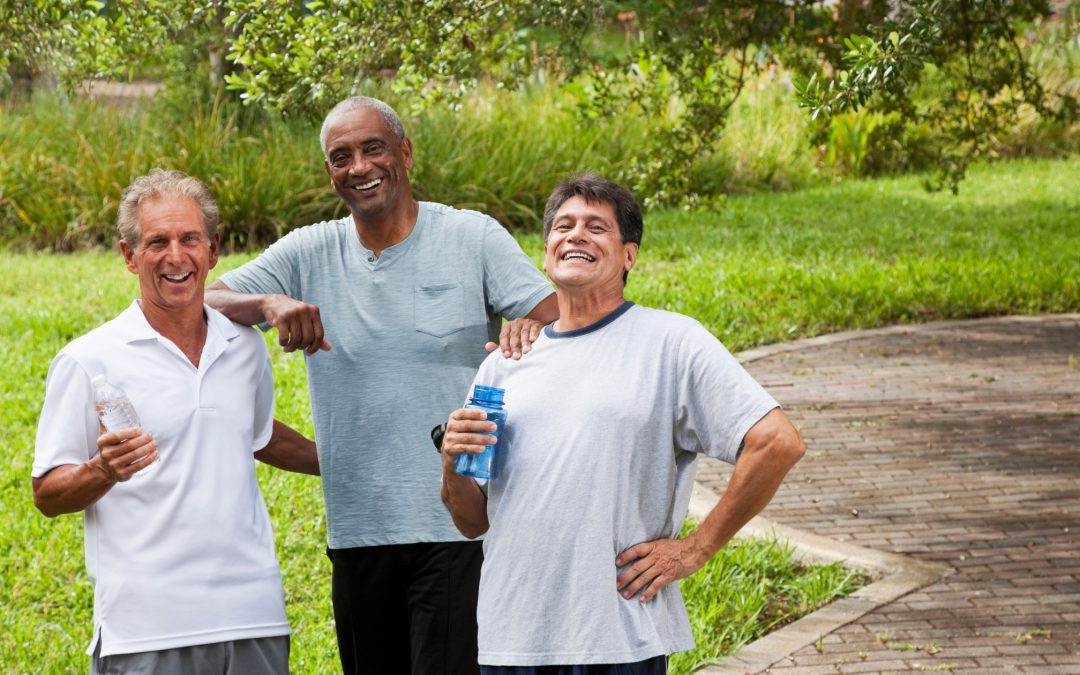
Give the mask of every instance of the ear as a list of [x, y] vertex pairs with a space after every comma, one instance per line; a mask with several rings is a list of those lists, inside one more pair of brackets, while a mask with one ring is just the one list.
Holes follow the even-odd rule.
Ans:
[[119, 242], [119, 247], [124, 257], [126, 266], [129, 272], [138, 275], [138, 270], [134, 259], [135, 251], [121, 238]]
[[413, 150], [411, 140], [406, 136], [402, 141], [401, 148], [405, 161], [405, 166], [407, 170], [411, 170], [413, 167]]
[[214, 236], [210, 243], [209, 260], [209, 269], [213, 269], [216, 265], [218, 261], [220, 250], [220, 232], [214, 234]]
[[624, 263], [624, 269], [627, 273], [634, 267], [638, 253], [639, 248], [639, 244], [635, 243], [629, 243], [624, 245], [624, 252], [626, 257]]
[[330, 176], [331, 188], [334, 188], [333, 177], [329, 160], [324, 159], [324, 169], [329, 178]]

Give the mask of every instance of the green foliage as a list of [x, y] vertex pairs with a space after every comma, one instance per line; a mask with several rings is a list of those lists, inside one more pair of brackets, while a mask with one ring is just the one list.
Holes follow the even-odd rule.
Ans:
[[233, 0], [226, 24], [239, 29], [229, 57], [243, 69], [227, 78], [230, 89], [241, 90], [243, 99], [292, 111], [318, 115], [356, 89], [358, 83], [389, 78], [395, 90], [417, 109], [436, 100], [454, 100], [483, 74], [513, 87], [556, 53], [529, 52], [525, 27], [542, 26], [563, 38], [555, 47], [564, 54], [576, 54], [582, 33], [591, 25], [598, 2], [569, 3], [541, 0], [491, 2], [487, 0], [436, 0], [420, 3], [403, 0], [355, 2], [291, 2], [287, 0]]
[[[222, 207], [222, 230], [227, 248], [257, 247], [277, 239], [285, 230], [345, 213], [340, 200], [328, 189], [315, 125], [217, 99], [186, 101], [170, 95], [149, 105], [111, 106], [82, 100], [42, 97], [0, 108], [0, 243], [15, 247], [66, 251], [97, 244], [112, 245], [116, 206], [121, 192], [131, 179], [157, 165], [188, 170], [209, 183]], [[648, 118], [630, 113], [584, 121], [576, 113], [574, 97], [552, 85], [533, 85], [514, 92], [487, 86], [462, 97], [460, 105], [432, 104], [418, 117], [404, 120], [417, 152], [412, 181], [420, 198], [483, 210], [513, 228], [536, 228], [550, 188], [567, 173], [588, 168], [613, 176], [640, 148], [640, 139], [649, 135]], [[814, 156], [804, 139], [805, 118], [795, 106], [783, 81], [754, 82], [732, 111], [730, 132], [692, 167], [693, 188], [702, 194], [794, 187], [814, 182]]]
[[107, 40], [107, 24], [98, 14], [105, 4], [96, 0], [7, 0], [0, 4], [0, 92], [10, 84], [12, 68], [21, 75], [33, 77], [52, 67], [72, 66], [76, 63], [94, 60], [94, 45]]
[[[811, 565], [799, 562], [790, 546], [776, 540], [735, 539], [724, 548], [698, 572], [679, 583], [687, 606], [696, 646], [694, 650], [674, 654], [669, 660], [669, 672], [673, 675], [687, 675], [703, 667], [716, 664], [739, 648], [779, 627], [815, 610], [836, 598], [848, 595], [866, 582], [867, 578], [858, 571], [845, 569], [841, 564]], [[687, 524], [680, 536], [688, 534], [693, 528]]]
[[830, 119], [829, 144], [829, 160], [840, 169], [856, 176], [863, 175], [863, 165], [868, 155], [871, 145], [871, 137], [883, 121], [884, 115], [862, 109], [835, 116]]
[[85, 101], [38, 97], [9, 111], [0, 106], [0, 238], [5, 244], [26, 248], [68, 251], [90, 245], [112, 246], [115, 240], [115, 216], [121, 192], [136, 177], [157, 166], [184, 170], [206, 181], [220, 204], [226, 248], [261, 245], [299, 224], [312, 222], [340, 213], [342, 205], [326, 187], [316, 130], [265, 115], [256, 124], [244, 119], [248, 114], [218, 100], [192, 102], [185, 111], [172, 110], [168, 98], [152, 108], [116, 108]]
[[775, 63], [769, 46], [787, 40], [793, 14], [818, 4], [811, 0], [801, 0], [788, 4], [733, 0], [705, 3], [672, 3], [665, 0], [643, 0], [632, 4], [638, 37], [620, 70], [596, 69], [587, 85], [581, 88], [583, 109], [589, 117], [619, 114], [627, 108], [637, 108], [651, 120], [650, 131], [638, 153], [615, 177], [643, 199], [646, 206], [698, 203], [703, 196], [694, 192], [694, 166], [710, 153], [721, 138], [731, 110], [749, 79], [764, 67]]
[[[107, 4], [69, 0], [17, 0], [8, 31], [0, 26], [0, 65], [14, 57], [51, 63], [69, 84], [82, 77], [128, 75], [150, 64], [166, 72], [176, 97], [216, 91], [224, 82], [245, 101], [303, 118], [318, 118], [334, 101], [358, 91], [390, 87], [411, 114], [438, 103], [456, 104], [481, 81], [509, 88], [536, 81], [559, 81], [578, 94], [585, 119], [625, 114], [629, 109], [649, 120], [649, 132], [613, 176], [628, 185], [650, 206], [701, 203], [695, 172], [720, 143], [734, 104], [750, 80], [767, 67], [814, 75], [800, 84], [800, 96], [816, 120], [866, 105], [885, 116], [897, 112], [898, 138], [907, 138], [906, 127], [929, 129], [935, 141], [914, 153], [889, 151], [879, 166], [911, 166], [929, 162], [942, 169], [932, 185], [955, 189], [971, 160], [1009, 151], [999, 140], [1034, 114], [1061, 126], [1060, 137], [1072, 138], [1077, 110], [1076, 89], [1038, 67], [1039, 29], [1050, 14], [1048, 0], [912, 0], [893, 4], [880, 0], [826, 0], [678, 2], [667, 0], [567, 3], [554, 0], [458, 0], [363, 2], [297, 0], [119, 0]], [[1076, 35], [1075, 10], [1067, 10], [1067, 30], [1051, 31], [1067, 46]], [[871, 160], [872, 149], [850, 148], [838, 156]], [[1030, 134], [1012, 139], [1020, 155]], [[22, 33], [30, 36], [25, 46], [16, 45]]]
[[813, 76], [799, 84], [799, 98], [815, 119], [866, 106], [884, 113], [897, 112], [904, 125], [929, 127], [938, 141], [934, 162], [940, 171], [927, 185], [933, 189], [948, 187], [955, 192], [971, 161], [994, 154], [996, 138], [1017, 125], [1022, 110], [1030, 109], [1047, 118], [1071, 125], [1077, 118], [1076, 90], [1047, 79], [1033, 66], [1031, 41], [1048, 33], [1033, 29], [1051, 16], [1047, 0], [1010, 1], [1006, 0], [915, 0], [903, 4], [892, 18], [873, 28], [871, 35], [851, 35], [844, 40], [846, 67], [831, 77]]

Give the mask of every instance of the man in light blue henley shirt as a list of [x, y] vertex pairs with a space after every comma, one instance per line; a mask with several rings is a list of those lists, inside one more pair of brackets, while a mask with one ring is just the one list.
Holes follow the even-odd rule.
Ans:
[[[328, 551], [333, 566], [332, 595], [341, 662], [345, 673], [477, 674], [475, 609], [482, 551], [480, 542], [468, 542], [458, 532], [439, 501], [440, 469], [431, 459], [430, 429], [461, 403], [462, 394], [486, 354], [485, 343], [500, 336], [500, 319], [526, 317], [546, 324], [558, 316], [552, 287], [507, 231], [489, 216], [413, 199], [408, 172], [413, 166], [413, 149], [394, 110], [376, 98], [356, 97], [343, 100], [327, 115], [320, 137], [331, 186], [351, 210], [348, 217], [293, 230], [251, 262], [223, 276], [208, 289], [207, 302], [237, 322], [275, 326], [284, 349], [305, 351], [327, 517]], [[529, 348], [528, 333], [520, 340], [503, 333], [502, 348], [519, 356]]]

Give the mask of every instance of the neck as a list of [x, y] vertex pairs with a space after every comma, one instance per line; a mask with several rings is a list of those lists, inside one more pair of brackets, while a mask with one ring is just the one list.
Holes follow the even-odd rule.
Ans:
[[353, 212], [353, 220], [362, 245], [366, 248], [374, 252], [377, 257], [383, 250], [401, 242], [409, 236], [415, 227], [418, 218], [419, 206], [417, 201], [409, 198], [392, 211], [383, 214], [369, 215], [361, 215]]
[[141, 299], [139, 305], [147, 321], [152, 328], [175, 344], [197, 368], [207, 334], [207, 319], [201, 302], [180, 310], [166, 310]]
[[621, 282], [619, 288], [606, 291], [576, 291], [559, 288], [557, 295], [559, 310], [559, 316], [554, 325], [554, 330], [562, 332], [582, 328], [597, 322], [622, 305], [625, 301]]

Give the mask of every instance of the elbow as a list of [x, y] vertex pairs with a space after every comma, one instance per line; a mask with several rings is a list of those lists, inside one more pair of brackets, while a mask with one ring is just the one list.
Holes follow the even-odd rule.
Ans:
[[455, 519], [455, 524], [460, 533], [469, 540], [474, 540], [486, 533], [488, 529], [486, 525], [474, 524], [460, 522]]
[[452, 521], [459, 532], [469, 540], [473, 540], [486, 533], [489, 528], [486, 513], [482, 510], [476, 513], [464, 513], [455, 504], [444, 485], [441, 495], [442, 502], [450, 515]]
[[52, 501], [47, 499], [35, 490], [33, 497], [35, 507], [47, 518], [54, 518], [65, 513], [55, 505]]
[[779, 455], [788, 468], [794, 467], [805, 455], [806, 448], [804, 440], [795, 428], [791, 427], [780, 441], [779, 446]]

